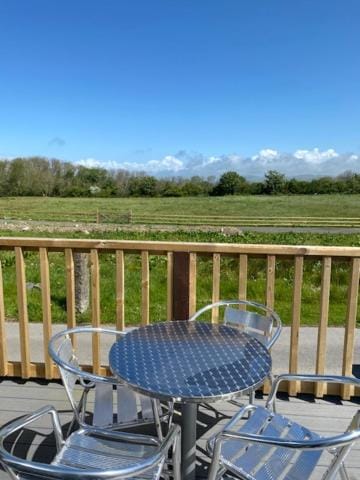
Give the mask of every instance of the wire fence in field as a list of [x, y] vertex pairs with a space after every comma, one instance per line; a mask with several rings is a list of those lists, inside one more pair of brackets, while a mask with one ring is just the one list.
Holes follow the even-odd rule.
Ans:
[[293, 226], [332, 227], [360, 227], [360, 217], [327, 217], [281, 216], [241, 216], [219, 215], [208, 215], [164, 214], [160, 213], [154, 214], [140, 214], [129, 211], [123, 212], [111, 210], [77, 211], [68, 211], [64, 212], [60, 211], [46, 211], [34, 210], [21, 208], [0, 211], [0, 219], [6, 220], [39, 221], [59, 221], [89, 223], [137, 224], [166, 225], [191, 225], [228, 226], [278, 226], [289, 227]]

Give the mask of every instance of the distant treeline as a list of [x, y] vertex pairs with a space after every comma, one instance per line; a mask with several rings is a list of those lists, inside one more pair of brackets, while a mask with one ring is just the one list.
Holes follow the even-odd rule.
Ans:
[[218, 179], [214, 177], [203, 178], [196, 176], [187, 179], [179, 177], [160, 179], [141, 172], [133, 173], [123, 170], [108, 170], [101, 168], [90, 168], [58, 160], [39, 157], [31, 157], [8, 160], [0, 160], [0, 196], [41, 196], [86, 197], [90, 196], [107, 197], [117, 197], [142, 196], [151, 197], [206, 196], [280, 194], [325, 194], [340, 193], [345, 194], [360, 193], [360, 173], [346, 172], [336, 177], [327, 176], [306, 181], [293, 178], [289, 179], [279, 172], [274, 170], [267, 171], [262, 182], [250, 182], [236, 172], [229, 171], [225, 173]]

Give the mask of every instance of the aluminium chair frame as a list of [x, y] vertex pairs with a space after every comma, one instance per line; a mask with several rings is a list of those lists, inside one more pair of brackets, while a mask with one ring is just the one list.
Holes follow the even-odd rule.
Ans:
[[[271, 329], [275, 332], [271, 332], [271, 336], [263, 343], [266, 348], [270, 350], [281, 334], [282, 327], [282, 323], [279, 316], [275, 311], [264, 305], [257, 302], [245, 300], [221, 300], [207, 305], [195, 312], [189, 319], [189, 321], [195, 321], [204, 313], [215, 308], [224, 307], [228, 307], [232, 305], [245, 306], [252, 307], [261, 311], [265, 314], [268, 315], [272, 322]], [[255, 399], [255, 391], [251, 390], [249, 394], [249, 403], [253, 403]], [[244, 405], [235, 399], [233, 399], [229, 402], [240, 407]], [[270, 371], [268, 378], [271, 385], [273, 381], [273, 377]], [[216, 411], [210, 404], [204, 404], [208, 409]], [[229, 324], [229, 326], [234, 326], [234, 328], [239, 328], [234, 324]], [[246, 331], [246, 325], [242, 325], [244, 328], [245, 333]], [[239, 312], [243, 312], [240, 309]], [[263, 335], [265, 339], [267, 337]]]
[[96, 435], [110, 440], [137, 444], [147, 444], [156, 447], [154, 453], [138, 461], [136, 465], [113, 469], [84, 469], [31, 461], [17, 457], [9, 452], [4, 446], [4, 442], [8, 436], [23, 429], [33, 422], [48, 414], [51, 416], [55, 439], [57, 455], [66, 447], [66, 441], [63, 436], [58, 411], [52, 406], [46, 406], [33, 413], [20, 418], [0, 429], [0, 462], [13, 480], [20, 480], [16, 472], [26, 475], [30, 475], [32, 479], [82, 480], [101, 480], [133, 478], [166, 463], [169, 450], [173, 448], [172, 461], [173, 468], [172, 473], [174, 480], [181, 480], [180, 469], [180, 440], [181, 434], [179, 426], [173, 425], [163, 441], [143, 435], [114, 431], [108, 431], [90, 426], [82, 427], [77, 432], [86, 435]]
[[[360, 440], [360, 410], [355, 414], [346, 432], [338, 435], [325, 437], [320, 437], [314, 440], [292, 440], [265, 435], [234, 431], [232, 430], [239, 421], [244, 418], [247, 413], [250, 413], [262, 407], [250, 404], [243, 407], [225, 426], [222, 431], [215, 436], [213, 443], [210, 440], [207, 444], [207, 449], [212, 459], [209, 471], [208, 480], [219, 480], [228, 468], [220, 465], [221, 450], [223, 442], [229, 439], [243, 441], [259, 445], [264, 445], [275, 446], [283, 448], [303, 450], [323, 450], [328, 449], [334, 456], [334, 458], [322, 477], [322, 480], [335, 480], [337, 473], [340, 473], [342, 480], [349, 480], [349, 478], [343, 462], [355, 441]], [[354, 385], [360, 387], [360, 379], [342, 376], [288, 374], [278, 375], [274, 382], [265, 407], [270, 412], [274, 412], [275, 401], [278, 388], [280, 383], [284, 381], [298, 381], [319, 382], [338, 383], [346, 385]], [[245, 479], [256, 478], [251, 476], [242, 476], [237, 472], [235, 473], [241, 478]]]
[[[55, 346], [58, 341], [64, 338], [69, 338], [73, 335], [86, 333], [93, 334], [106, 334], [115, 335], [117, 339], [126, 335], [126, 332], [98, 327], [74, 327], [57, 333], [50, 339], [48, 347], [49, 355], [58, 366], [63, 382], [64, 387], [74, 413], [74, 418], [69, 428], [69, 433], [75, 421], [82, 427], [86, 427], [89, 425], [85, 421], [87, 397], [91, 389], [95, 388], [97, 383], [107, 384], [115, 387], [121, 385], [128, 387], [118, 379], [114, 377], [104, 376], [84, 371], [84, 370], [64, 361], [59, 355]], [[154, 419], [138, 419], [135, 421], [116, 423], [102, 428], [109, 430], [138, 426], [154, 423], [159, 439], [163, 438], [161, 422], [167, 421], [167, 428], [171, 428], [174, 409], [173, 403], [169, 402], [167, 405], [167, 411], [163, 414], [159, 412], [158, 400], [154, 398], [150, 398]], [[83, 389], [83, 392], [77, 406], [66, 381], [64, 381], [64, 371], [78, 378]]]
[[227, 307], [231, 305], [248, 306], [256, 308], [260, 310], [269, 315], [273, 323], [272, 328], [275, 328], [275, 332], [271, 336], [268, 342], [265, 343], [266, 348], [270, 349], [276, 341], [281, 333], [282, 325], [280, 318], [275, 311], [264, 305], [256, 302], [244, 300], [222, 300], [207, 305], [203, 307], [197, 311], [189, 318], [189, 321], [194, 321], [204, 313], [209, 310], [216, 308], [223, 307]]

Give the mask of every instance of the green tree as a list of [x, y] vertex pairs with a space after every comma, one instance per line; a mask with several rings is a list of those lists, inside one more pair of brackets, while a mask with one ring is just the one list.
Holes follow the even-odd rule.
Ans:
[[151, 197], [156, 196], [157, 190], [157, 181], [155, 177], [151, 176], [145, 176], [140, 176], [132, 177], [129, 181], [129, 194], [132, 196], [136, 196], [140, 197], [142, 196]]
[[195, 196], [208, 195], [212, 188], [211, 183], [199, 176], [194, 176], [187, 180], [182, 184], [181, 190], [184, 196]]
[[265, 193], [272, 195], [277, 194], [285, 193], [286, 187], [286, 179], [284, 175], [279, 172], [275, 170], [269, 170], [265, 175], [264, 189]]
[[226, 195], [233, 195], [242, 193], [245, 191], [247, 184], [246, 179], [238, 174], [238, 173], [234, 171], [230, 171], [223, 174], [220, 178], [218, 184], [214, 188], [212, 194], [221, 196]]

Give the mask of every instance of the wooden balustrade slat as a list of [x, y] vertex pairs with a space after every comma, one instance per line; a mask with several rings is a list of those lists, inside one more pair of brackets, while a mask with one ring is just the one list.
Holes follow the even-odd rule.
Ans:
[[[92, 249], [90, 253], [91, 286], [91, 310], [92, 326], [96, 328], [101, 326], [100, 307], [100, 276], [99, 261], [98, 252], [96, 249]], [[92, 347], [93, 373], [99, 374], [101, 365], [100, 352], [100, 335], [96, 333], [92, 335]]]
[[[238, 294], [239, 300], [246, 300], [247, 298], [247, 288], [248, 266], [248, 255], [244, 254], [240, 254], [239, 257], [239, 279]], [[244, 310], [246, 307], [242, 305], [240, 305], [239, 309]]]
[[169, 321], [173, 319], [173, 253], [168, 251], [167, 256], [167, 320]]
[[[74, 261], [73, 250], [69, 248], [65, 248], [65, 258], [66, 280], [66, 299], [67, 321], [67, 328], [74, 328], [76, 325], [75, 297], [75, 282]], [[74, 347], [76, 348], [76, 335], [72, 335], [72, 340], [74, 342]]]
[[20, 340], [21, 366], [21, 374], [23, 378], [30, 378], [30, 355], [29, 334], [27, 300], [26, 284], [25, 265], [23, 251], [21, 247], [15, 247], [16, 273], [17, 292], [18, 310], [18, 316]]
[[[268, 308], [274, 309], [275, 297], [275, 279], [276, 259], [275, 255], [267, 255], [266, 278], [266, 304]], [[270, 390], [270, 383], [267, 379], [263, 386], [263, 393], [268, 394]]]
[[[320, 300], [320, 315], [318, 333], [316, 363], [316, 374], [325, 374], [326, 356], [326, 348], [327, 332], [329, 308], [330, 289], [331, 281], [331, 270], [332, 262], [331, 257], [324, 257], [322, 263], [321, 287]], [[326, 392], [326, 385], [323, 383], [316, 383], [314, 393], [318, 397], [322, 397]]]
[[[360, 274], [360, 258], [353, 258], [351, 261], [351, 265], [348, 292], [346, 319], [343, 355], [343, 364], [342, 371], [343, 375], [352, 375], [353, 354], [354, 350], [355, 336], [356, 321], [358, 301], [358, 297]], [[349, 385], [342, 385], [342, 399], [349, 399], [354, 393], [354, 387]]]
[[[212, 284], [212, 303], [217, 303], [220, 299], [220, 280], [221, 262], [221, 258], [220, 254], [215, 253], [213, 256], [213, 261]], [[219, 308], [217, 307], [211, 310], [211, 323], [219, 323]]]
[[53, 363], [48, 353], [48, 344], [52, 334], [52, 315], [51, 308], [50, 285], [49, 260], [47, 248], [40, 247], [39, 251], [40, 265], [41, 290], [42, 302], [43, 324], [43, 340], [44, 352], [45, 374], [45, 379], [51, 379], [53, 371]]
[[1, 346], [0, 351], [0, 375], [5, 377], [8, 373], [7, 350], [7, 341], [5, 319], [5, 312], [4, 293], [3, 286], [2, 265], [0, 260], [0, 342]]
[[[295, 262], [294, 283], [293, 290], [292, 313], [291, 333], [290, 350], [289, 373], [298, 373], [298, 363], [299, 341], [300, 320], [301, 316], [301, 298], [302, 292], [303, 270], [304, 257], [300, 256], [295, 256]], [[296, 395], [299, 390], [299, 382], [293, 381], [289, 383], [289, 395]]]
[[116, 326], [117, 330], [123, 331], [125, 328], [125, 272], [124, 253], [121, 249], [116, 252]]
[[189, 316], [192, 316], [196, 312], [197, 298], [197, 289], [196, 291], [197, 283], [196, 279], [197, 273], [197, 253], [190, 253], [189, 258]]
[[268, 308], [274, 309], [275, 289], [275, 278], [276, 258], [274, 255], [267, 255], [267, 262], [266, 285], [266, 304]]
[[150, 279], [149, 270], [149, 252], [144, 250], [141, 254], [141, 262], [142, 266], [141, 271], [142, 271], [141, 286], [142, 290], [141, 305], [141, 325], [145, 326], [150, 323], [149, 314], [149, 299], [150, 301], [149, 294]]

